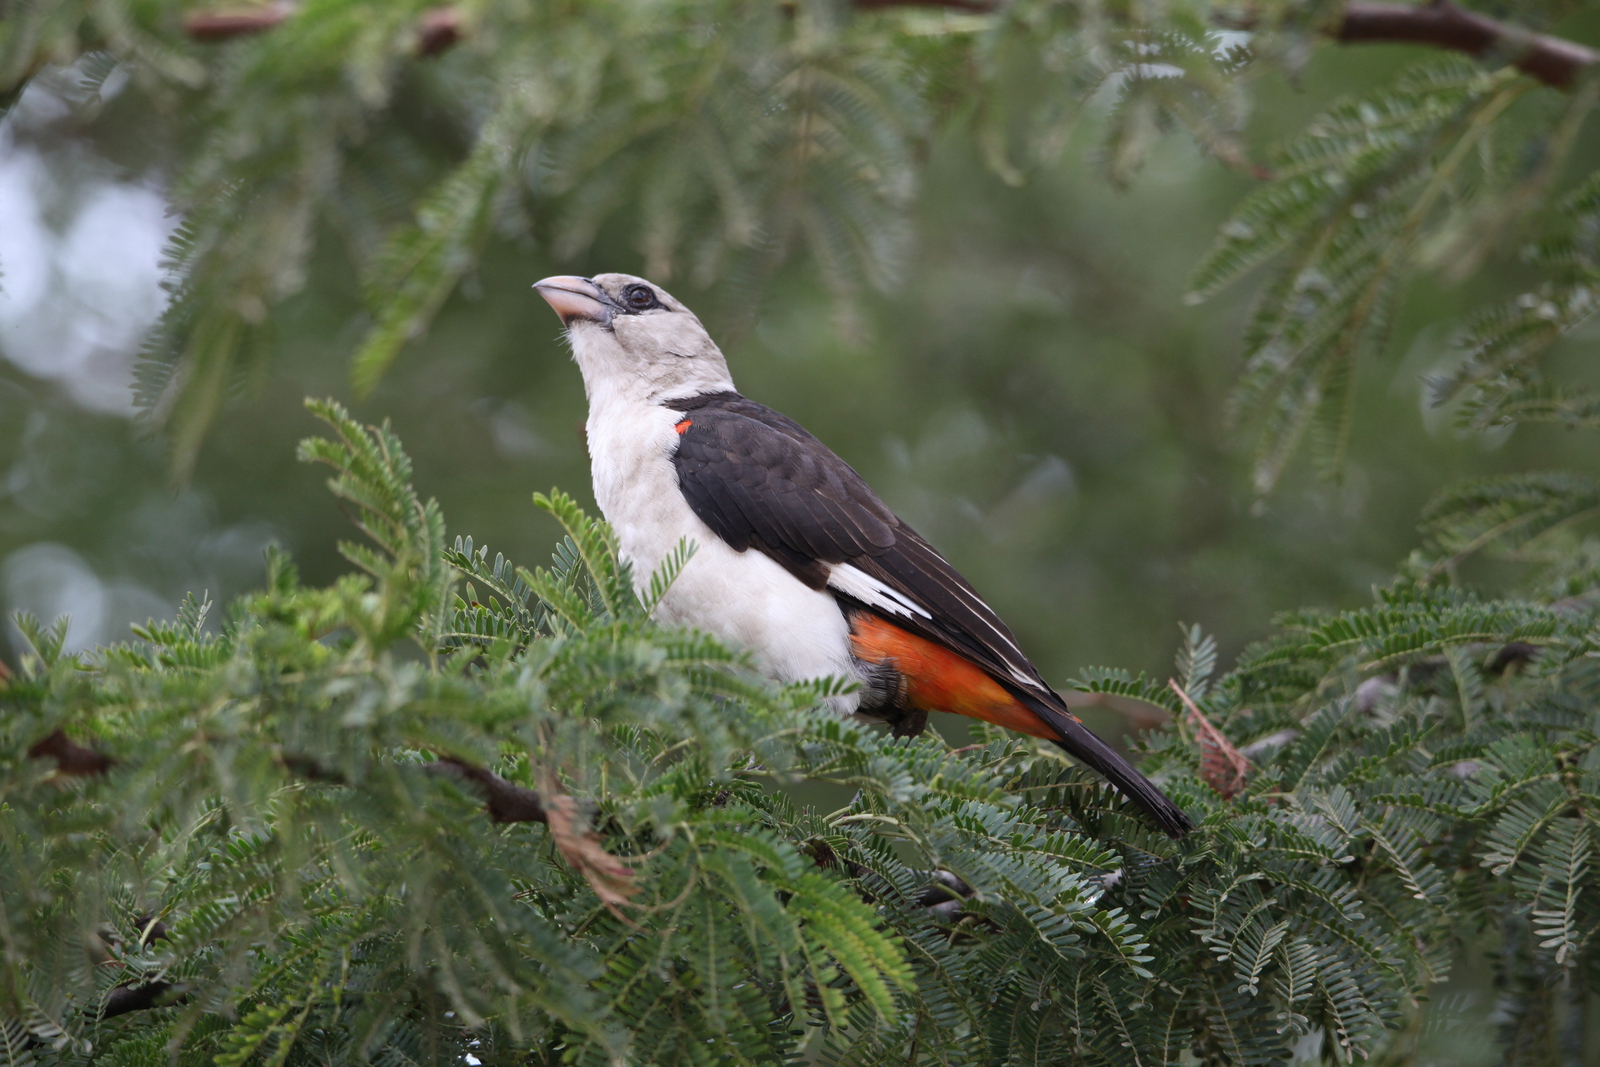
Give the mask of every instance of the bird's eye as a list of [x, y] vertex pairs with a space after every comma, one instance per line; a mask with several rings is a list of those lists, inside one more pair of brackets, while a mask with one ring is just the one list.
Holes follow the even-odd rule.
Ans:
[[649, 286], [641, 284], [629, 285], [624, 292], [624, 298], [630, 309], [640, 311], [659, 306], [654, 293]]

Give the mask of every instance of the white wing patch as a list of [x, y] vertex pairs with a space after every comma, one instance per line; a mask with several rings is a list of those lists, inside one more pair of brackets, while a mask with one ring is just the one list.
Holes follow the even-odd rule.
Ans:
[[[834, 564], [829, 572], [827, 583], [828, 587], [875, 608], [894, 614], [932, 619], [931, 613], [916, 601], [872, 576], [849, 564]], [[1026, 672], [1020, 665], [1027, 665], [1027, 659], [1014, 642], [1005, 639], [999, 631], [993, 631], [993, 638], [1003, 641], [1016, 658], [1001, 655], [1012, 679], [1018, 684], [1030, 690], [1038, 690], [1042, 684], [1040, 680]], [[990, 610], [976, 596], [960, 589], [960, 595], [971, 602], [980, 615]]]
[[1012, 665], [1010, 669], [1013, 679], [1025, 687], [1032, 689], [1038, 689], [1040, 685], [1038, 680], [1024, 673]]
[[[1002, 633], [996, 630], [992, 632], [995, 638], [1002, 640], [1014, 655], [1016, 661], [1006, 664], [1013, 680], [1026, 688], [1037, 690], [1042, 685], [1041, 681], [1017, 666], [1017, 662], [1027, 666], [1028, 660], [1014, 642], [1004, 637]], [[961, 594], [980, 616], [986, 613], [993, 614], [986, 604], [974, 594], [966, 590], [960, 590]]]
[[849, 564], [834, 564], [829, 572], [827, 583], [829, 587], [872, 607], [899, 615], [914, 615], [926, 619], [932, 619], [930, 612], [914, 601], [875, 578]]

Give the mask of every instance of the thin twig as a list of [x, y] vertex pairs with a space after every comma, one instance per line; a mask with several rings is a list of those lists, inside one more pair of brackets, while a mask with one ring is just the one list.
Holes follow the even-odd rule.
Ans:
[[422, 14], [418, 22], [418, 33], [415, 48], [417, 55], [424, 57], [436, 56], [453, 47], [464, 36], [460, 13], [453, 7], [447, 5], [430, 9]]
[[[263, 33], [277, 27], [294, 15], [299, 5], [286, 0], [253, 6], [218, 7], [191, 11], [184, 17], [184, 30], [188, 37], [199, 42], [215, 43]], [[464, 32], [460, 13], [453, 6], [445, 5], [424, 11], [417, 23], [414, 50], [419, 57], [433, 57], [445, 52], [461, 40]]]
[[[1342, 43], [1405, 43], [1437, 46], [1488, 60], [1499, 56], [1544, 84], [1569, 91], [1583, 73], [1600, 63], [1600, 52], [1563, 38], [1535, 33], [1462, 8], [1447, 0], [1418, 5], [1356, 0], [1350, 0], [1329, 30], [1330, 36]], [[854, 0], [854, 7], [865, 9], [918, 6], [941, 7], [974, 12], [996, 11], [1004, 6], [1004, 0]]]
[[[1447, 0], [1418, 5], [1352, 0], [1327, 32], [1340, 43], [1402, 43], [1431, 45], [1486, 59], [1502, 57], [1524, 72], [1551, 87], [1569, 91], [1583, 73], [1600, 63], [1600, 52], [1564, 38], [1531, 32], [1461, 8]], [[219, 42], [272, 30], [294, 14], [295, 4], [281, 2], [253, 7], [212, 8], [189, 12], [184, 21], [185, 33], [195, 41]], [[415, 54], [429, 58], [447, 51], [462, 39], [464, 30], [459, 13], [452, 5], [444, 5], [426, 11], [418, 21]], [[930, 7], [977, 13], [993, 12], [1005, 6], [1005, 0], [851, 0], [856, 9], [873, 10], [905, 7]]]
[[58, 775], [89, 777], [102, 775], [115, 763], [114, 759], [77, 743], [69, 739], [62, 728], [58, 728], [48, 736], [32, 745], [27, 752], [28, 757], [36, 759], [51, 758], [56, 759]]
[[294, 7], [287, 3], [274, 3], [260, 6], [202, 9], [186, 13], [184, 20], [185, 33], [194, 41], [215, 42], [262, 33], [279, 25], [293, 13]]
[[1600, 62], [1600, 53], [1566, 39], [1530, 32], [1460, 8], [1449, 0], [1439, 0], [1421, 6], [1353, 0], [1346, 6], [1334, 36], [1342, 43], [1409, 43], [1431, 45], [1483, 58], [1501, 56], [1513, 63], [1518, 69], [1551, 87], [1570, 90], [1580, 75]]
[[103, 1019], [138, 1011], [181, 1004], [187, 1000], [186, 987], [163, 981], [154, 981], [139, 986], [127, 985], [117, 986], [108, 993], [99, 1016]]
[[1169, 679], [1169, 686], [1179, 697], [1187, 709], [1195, 727], [1202, 752], [1201, 777], [1226, 801], [1243, 790], [1252, 764], [1231, 742], [1228, 738], [1203, 715], [1195, 702], [1174, 679]]
[[853, 0], [853, 6], [862, 9], [878, 9], [898, 7], [933, 6], [979, 13], [991, 12], [1003, 6], [1001, 0]]
[[477, 787], [484, 795], [486, 809], [492, 821], [499, 823], [532, 822], [549, 824], [547, 813], [538, 793], [513, 783], [486, 768], [480, 767], [453, 756], [444, 756], [426, 767], [430, 772], [448, 774], [462, 779]]

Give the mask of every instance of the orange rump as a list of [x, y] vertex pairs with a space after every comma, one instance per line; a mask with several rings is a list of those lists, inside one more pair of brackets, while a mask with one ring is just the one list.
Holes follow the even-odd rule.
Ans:
[[1050, 740], [1060, 740], [1056, 732], [980, 668], [954, 652], [900, 628], [874, 614], [859, 612], [851, 619], [851, 640], [854, 656], [866, 662], [887, 664], [897, 670], [906, 678], [908, 703], [916, 710], [949, 712], [983, 720], [1015, 731]]

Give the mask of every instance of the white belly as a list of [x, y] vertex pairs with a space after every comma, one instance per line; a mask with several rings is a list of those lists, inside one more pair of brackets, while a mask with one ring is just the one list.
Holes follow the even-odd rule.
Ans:
[[[592, 408], [587, 427], [594, 491], [603, 514], [617, 532], [622, 555], [632, 564], [637, 587], [647, 588], [650, 576], [685, 537], [695, 544], [696, 551], [655, 611], [659, 622], [694, 627], [713, 634], [733, 648], [748, 650], [762, 671], [783, 682], [830, 677], [858, 680], [850, 650], [848, 624], [832, 594], [811, 589], [760, 551], [734, 551], [694, 514], [680, 491], [671, 457], [678, 444], [674, 425], [684, 416], [660, 405], [615, 401]], [[854, 711], [860, 699], [854, 694], [830, 701], [840, 712]]]

